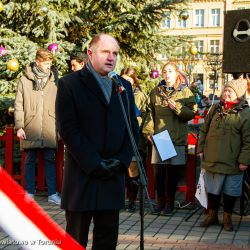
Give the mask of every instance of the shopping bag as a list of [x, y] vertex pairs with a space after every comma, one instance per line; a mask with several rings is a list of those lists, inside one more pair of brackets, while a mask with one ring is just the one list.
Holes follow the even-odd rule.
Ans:
[[204, 177], [205, 171], [206, 170], [202, 169], [201, 170], [198, 182], [196, 191], [195, 196], [202, 206], [207, 209], [208, 205], [207, 191], [206, 193], [206, 191]]

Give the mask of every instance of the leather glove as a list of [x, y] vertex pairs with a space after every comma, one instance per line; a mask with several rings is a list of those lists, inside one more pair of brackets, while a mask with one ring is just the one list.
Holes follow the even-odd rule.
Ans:
[[97, 179], [106, 180], [111, 178], [112, 176], [113, 178], [114, 173], [112, 172], [110, 168], [109, 169], [105, 161], [106, 160], [102, 160], [98, 166], [90, 173], [90, 176]]
[[90, 176], [94, 178], [105, 180], [112, 178], [115, 174], [123, 172], [125, 172], [125, 168], [124, 167], [118, 159], [112, 159], [112, 158], [110, 159], [102, 160], [96, 169], [95, 169], [91, 172]]
[[121, 164], [120, 160], [111, 158], [112, 159], [103, 160], [106, 162], [107, 166], [112, 172], [116, 174], [119, 173], [125, 172], [126, 170], [122, 163]]

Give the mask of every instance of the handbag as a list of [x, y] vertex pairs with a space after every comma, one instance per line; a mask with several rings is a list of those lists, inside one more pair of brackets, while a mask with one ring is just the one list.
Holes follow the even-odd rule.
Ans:
[[129, 177], [134, 178], [139, 176], [139, 170], [138, 165], [136, 161], [131, 161], [131, 162], [128, 169]]
[[205, 169], [201, 169], [199, 179], [197, 185], [195, 196], [202, 206], [207, 209], [208, 205], [207, 191], [206, 190], [204, 177], [205, 171]]

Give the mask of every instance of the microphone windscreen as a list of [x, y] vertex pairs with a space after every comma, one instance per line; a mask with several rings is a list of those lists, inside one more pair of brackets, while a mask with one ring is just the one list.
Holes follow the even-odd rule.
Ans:
[[111, 79], [115, 78], [117, 75], [114, 71], [112, 71], [108, 73], [108, 77]]

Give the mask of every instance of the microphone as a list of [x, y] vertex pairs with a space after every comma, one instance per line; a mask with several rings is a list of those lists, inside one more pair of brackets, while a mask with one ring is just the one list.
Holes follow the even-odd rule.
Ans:
[[121, 92], [125, 91], [125, 89], [122, 83], [117, 74], [113, 71], [112, 71], [108, 73], [108, 77], [119, 87], [120, 91]]

